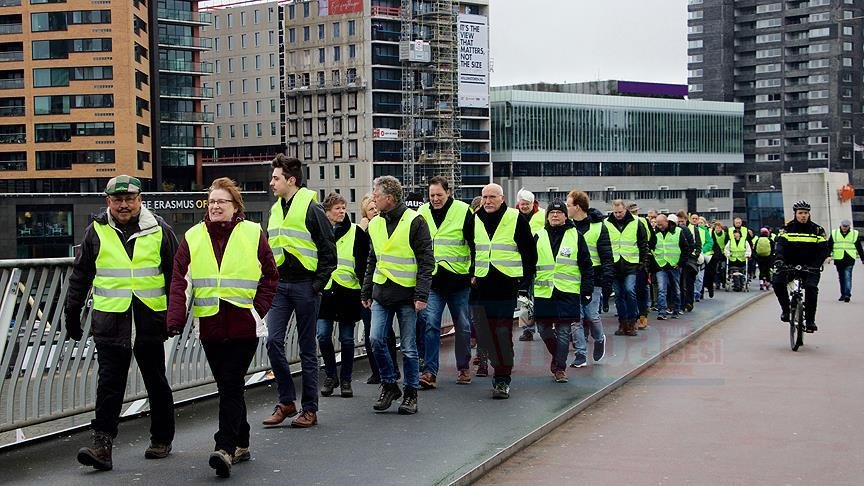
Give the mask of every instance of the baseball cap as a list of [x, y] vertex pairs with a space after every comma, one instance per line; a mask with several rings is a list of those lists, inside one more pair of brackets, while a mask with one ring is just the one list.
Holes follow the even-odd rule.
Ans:
[[547, 206], [547, 213], [553, 211], [560, 211], [566, 213], [567, 213], [567, 209], [565, 204], [559, 200], [556, 200], [552, 202]]
[[132, 193], [136, 194], [141, 192], [141, 183], [138, 178], [126, 175], [119, 175], [109, 180], [106, 186], [105, 193], [107, 195], [127, 194]]

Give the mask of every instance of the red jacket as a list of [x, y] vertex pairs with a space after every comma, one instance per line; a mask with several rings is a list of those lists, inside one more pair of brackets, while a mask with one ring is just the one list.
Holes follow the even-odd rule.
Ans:
[[[237, 339], [256, 339], [256, 321], [251, 311], [220, 300], [217, 315], [199, 318], [200, 337], [201, 341], [221, 341]], [[182, 331], [187, 322], [190, 297], [187, 293], [190, 252], [185, 238], [180, 244], [175, 255], [168, 310], [166, 323], [169, 333]], [[264, 317], [271, 305], [279, 282], [279, 274], [266, 234], [262, 229], [257, 255], [258, 260], [261, 264], [262, 275], [252, 304], [260, 317]], [[237, 223], [244, 219], [243, 214], [237, 214], [231, 222], [212, 222], [205, 216], [205, 222], [213, 247], [217, 261], [220, 265], [229, 236]]]

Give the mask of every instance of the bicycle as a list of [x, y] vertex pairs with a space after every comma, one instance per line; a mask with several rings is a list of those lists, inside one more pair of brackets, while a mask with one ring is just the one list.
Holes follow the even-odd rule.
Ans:
[[804, 300], [804, 290], [802, 282], [802, 276], [807, 273], [821, 273], [820, 269], [811, 268], [799, 265], [783, 269], [783, 271], [793, 274], [793, 278], [787, 281], [787, 289], [790, 293], [789, 315], [790, 333], [790, 346], [793, 351], [797, 351], [803, 344], [803, 335], [805, 331]]

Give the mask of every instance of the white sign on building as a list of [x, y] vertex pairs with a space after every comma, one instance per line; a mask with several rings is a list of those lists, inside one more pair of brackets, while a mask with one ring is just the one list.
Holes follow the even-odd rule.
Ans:
[[459, 53], [458, 76], [459, 106], [464, 107], [489, 108], [489, 49], [488, 18], [484, 16], [471, 14], [459, 14], [458, 19], [458, 37]]

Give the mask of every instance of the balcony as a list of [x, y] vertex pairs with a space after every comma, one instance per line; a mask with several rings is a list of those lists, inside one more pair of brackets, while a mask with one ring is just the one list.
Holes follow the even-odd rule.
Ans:
[[0, 62], [8, 62], [23, 61], [23, 51], [2, 51], [0, 54]]
[[489, 162], [490, 158], [489, 152], [462, 152], [461, 157], [461, 162]]
[[19, 6], [21, 5], [21, 0], [0, 0], [0, 7]]
[[378, 17], [399, 18], [402, 10], [398, 7], [372, 6], [371, 7], [371, 16]]
[[389, 54], [373, 52], [372, 59], [372, 64], [382, 65], [397, 66], [401, 66], [401, 62], [399, 59], [398, 53], [394, 54]]
[[24, 106], [0, 106], [0, 117], [24, 116], [25, 112]]
[[160, 111], [160, 121], [167, 123], [198, 124], [208, 124], [214, 122], [214, 113], [210, 112], [171, 111]]
[[159, 47], [182, 48], [200, 50], [205, 50], [212, 49], [213, 42], [211, 38], [190, 36], [160, 35], [158, 41]]
[[196, 12], [181, 10], [159, 8], [157, 11], [157, 21], [164, 21], [196, 25], [208, 25], [212, 24], [212, 14], [208, 12]]
[[297, 96], [314, 92], [318, 93], [323, 92], [343, 92], [358, 91], [366, 88], [366, 82], [358, 76], [350, 76], [345, 80], [335, 79], [326, 81], [322, 84], [318, 81], [310, 85], [303, 85], [297, 82], [293, 83], [286, 79], [285, 86], [285, 94], [288, 96]]
[[197, 62], [181, 60], [159, 60], [159, 70], [165, 72], [171, 73], [192, 74], [213, 74], [213, 64], [209, 62]]
[[171, 98], [202, 99], [211, 99], [214, 97], [213, 88], [207, 87], [173, 87], [161, 85], [159, 93], [160, 97]]
[[11, 78], [9, 79], [0, 79], [0, 89], [20, 89], [24, 87], [24, 82], [23, 78]]
[[383, 79], [379, 78], [373, 80], [373, 89], [377, 89], [394, 90], [401, 91], [402, 87], [401, 84], [401, 80], [397, 79]]
[[0, 144], [21, 144], [26, 143], [26, 133], [0, 133]]
[[160, 144], [162, 148], [183, 148], [204, 149], [215, 148], [214, 137], [162, 137], [160, 140]]
[[461, 139], [465, 139], [488, 140], [491, 133], [488, 130], [461, 129]]
[[18, 23], [9, 23], [5, 24], [0, 24], [0, 35], [5, 34], [18, 34], [23, 33], [22, 24]]

